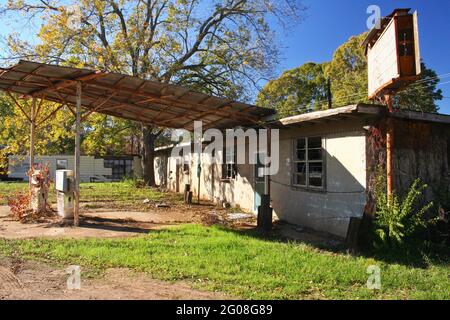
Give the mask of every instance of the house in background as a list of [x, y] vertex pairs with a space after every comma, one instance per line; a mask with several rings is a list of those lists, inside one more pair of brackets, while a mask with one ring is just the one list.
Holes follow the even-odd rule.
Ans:
[[[140, 157], [131, 155], [132, 156], [106, 156], [102, 158], [91, 156], [80, 156], [80, 177], [82, 182], [109, 181], [119, 181], [126, 177], [131, 177], [135, 175], [141, 176]], [[55, 180], [55, 171], [61, 169], [69, 169], [73, 170], [74, 166], [74, 159], [73, 155], [54, 155], [50, 156], [35, 156], [35, 165], [43, 164], [41, 165], [49, 164], [50, 174], [51, 178]], [[28, 182], [29, 160], [28, 156], [23, 157], [16, 156], [8, 156], [8, 177], [12, 179], [21, 179]]]
[[[270, 177], [270, 197], [274, 212], [281, 221], [305, 226], [345, 238], [352, 218], [374, 217], [374, 189], [379, 168], [385, 169], [386, 150], [384, 137], [387, 114], [384, 106], [359, 104], [344, 107], [309, 113], [282, 119], [273, 124], [280, 132], [279, 172]], [[450, 191], [450, 116], [399, 110], [393, 114], [395, 127], [394, 164], [394, 174], [395, 190], [397, 194], [404, 194], [415, 179], [419, 178], [429, 186], [426, 192], [426, 198], [436, 200], [440, 189]], [[227, 202], [244, 210], [256, 213], [265, 185], [265, 179], [258, 177], [259, 164], [237, 164], [231, 160], [224, 164], [211, 161], [209, 155], [201, 154], [200, 198], [218, 203]], [[198, 155], [194, 153], [189, 163], [180, 163], [170, 155], [172, 147], [158, 148], [155, 160], [156, 181], [171, 191], [183, 192], [185, 183], [189, 183], [195, 196], [198, 192], [197, 167], [199, 163]]]

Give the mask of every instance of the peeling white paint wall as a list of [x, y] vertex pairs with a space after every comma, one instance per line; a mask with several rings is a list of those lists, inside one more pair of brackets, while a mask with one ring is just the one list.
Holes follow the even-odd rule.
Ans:
[[[366, 170], [365, 154], [366, 138], [361, 123], [352, 122], [352, 124], [342, 124], [331, 126], [305, 126], [301, 128], [287, 129], [280, 130], [280, 169], [277, 175], [271, 176], [271, 198], [274, 211], [278, 218], [287, 222], [306, 226], [316, 230], [323, 231], [342, 237], [346, 236], [349, 221], [350, 217], [361, 217], [365, 206]], [[238, 174], [236, 178], [228, 181], [222, 181], [222, 165], [212, 162], [208, 155], [202, 155], [202, 170], [200, 180], [201, 199], [217, 202], [225, 201], [234, 206], [250, 212], [254, 212], [254, 187], [253, 164], [238, 165]], [[291, 174], [293, 139], [309, 136], [320, 136], [324, 138], [326, 187], [325, 191], [315, 191], [293, 187], [291, 183]], [[198, 155], [194, 154], [189, 172], [185, 173], [180, 170], [177, 176], [176, 160], [170, 157], [167, 161], [168, 190], [183, 192], [185, 183], [190, 183], [193, 194], [196, 202], [198, 183], [197, 173]], [[162, 163], [162, 154], [156, 157], [155, 163]], [[162, 181], [157, 175], [156, 180]]]
[[[316, 230], [323, 231], [342, 237], [346, 237], [350, 217], [362, 217], [366, 199], [365, 193], [366, 181], [365, 152], [365, 131], [345, 131], [338, 133], [324, 133], [316, 132], [307, 134], [301, 130], [286, 130], [281, 134], [280, 149], [280, 161], [281, 165], [279, 173], [271, 178], [271, 198], [274, 211], [280, 220], [309, 227]], [[291, 186], [291, 165], [293, 149], [293, 140], [305, 136], [322, 136], [324, 142], [325, 190], [312, 190]]]

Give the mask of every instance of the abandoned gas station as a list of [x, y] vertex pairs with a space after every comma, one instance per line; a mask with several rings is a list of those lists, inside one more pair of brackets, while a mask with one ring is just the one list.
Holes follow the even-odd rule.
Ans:
[[[179, 163], [171, 154], [172, 146], [157, 149], [154, 161], [157, 182], [173, 192], [192, 192], [200, 199], [227, 204], [258, 214], [258, 222], [265, 227], [270, 226], [273, 213], [281, 220], [332, 234], [353, 243], [360, 237], [375, 214], [375, 186], [379, 170], [386, 172], [388, 196], [405, 193], [413, 181], [418, 178], [428, 185], [426, 200], [435, 199], [438, 190], [450, 190], [450, 116], [446, 115], [405, 110], [395, 110], [392, 105], [392, 95], [417, 79], [420, 72], [420, 58], [417, 33], [417, 16], [404, 9], [398, 9], [382, 21], [382, 30], [372, 30], [364, 42], [369, 64], [369, 97], [383, 101], [384, 105], [368, 104], [357, 104], [276, 119], [274, 110], [207, 95], [174, 85], [136, 78], [128, 75], [24, 61], [0, 72], [0, 90], [5, 91], [23, 112], [30, 123], [30, 168], [34, 163], [34, 146], [35, 132], [43, 121], [65, 107], [76, 116], [74, 170], [74, 224], [78, 225], [79, 218], [80, 148], [81, 123], [90, 113], [97, 112], [155, 126], [193, 130], [195, 121], [202, 121], [204, 131], [211, 128], [222, 130], [235, 127], [279, 130], [279, 151], [277, 155], [279, 164], [279, 171], [272, 175], [260, 176], [260, 163], [221, 163], [201, 154], [192, 154], [188, 164]], [[60, 104], [45, 118], [39, 116], [45, 100]], [[26, 113], [21, 105], [31, 100], [31, 113]], [[406, 35], [400, 42], [395, 35], [400, 33]], [[382, 50], [380, 44], [391, 47], [391, 51]], [[415, 50], [401, 50], [405, 45]], [[57, 184], [60, 191], [66, 187]], [[380, 60], [386, 68], [380, 68]], [[382, 57], [387, 51], [390, 56]]]
[[[34, 146], [35, 132], [38, 126], [65, 106], [76, 116], [75, 139], [74, 192], [74, 224], [78, 225], [79, 207], [80, 153], [80, 139], [81, 121], [93, 112], [97, 112], [139, 122], [144, 124], [175, 128], [193, 129], [193, 121], [201, 120], [205, 128], [227, 128], [239, 125], [253, 125], [258, 124], [262, 116], [273, 114], [273, 110], [265, 109], [226, 99], [210, 96], [177, 86], [141, 79], [127, 75], [84, 69], [65, 67], [27, 61], [21, 61], [10, 68], [2, 70], [0, 77], [0, 90], [6, 92], [22, 111], [30, 123], [30, 169], [34, 164]], [[39, 119], [43, 101], [57, 102], [59, 106], [43, 119]], [[20, 100], [31, 99], [31, 114], [25, 112]], [[82, 115], [82, 108], [86, 110]]]
[[[43, 100], [56, 101], [55, 113], [65, 106], [76, 115], [76, 139], [74, 181], [74, 224], [77, 225], [79, 216], [79, 183], [80, 127], [82, 119], [94, 111], [154, 125], [192, 130], [195, 119], [203, 121], [204, 128], [267, 127], [280, 130], [279, 155], [280, 167], [278, 173], [267, 178], [257, 176], [257, 164], [238, 164], [230, 168], [210, 161], [205, 155], [199, 158], [194, 155], [188, 169], [171, 157], [169, 147], [156, 150], [155, 165], [157, 183], [166, 185], [168, 190], [182, 192], [186, 184], [190, 184], [192, 193], [200, 198], [218, 203], [226, 202], [247, 211], [256, 212], [266, 194], [274, 214], [281, 220], [348, 238], [352, 220], [374, 214], [373, 190], [378, 166], [386, 164], [386, 119], [392, 118], [396, 126], [394, 153], [394, 189], [400, 193], [406, 191], [412, 181], [418, 177], [428, 184], [427, 198], [433, 199], [433, 186], [449, 186], [450, 170], [449, 144], [450, 140], [450, 116], [406, 111], [387, 112], [384, 106], [360, 104], [299, 115], [274, 121], [271, 110], [201, 94], [179, 87], [118, 74], [50, 65], [25, 61], [21, 61], [16, 65], [3, 71], [0, 77], [0, 89], [7, 92], [20, 107], [22, 99], [31, 99], [31, 114], [27, 114], [31, 129], [30, 155], [32, 160], [34, 134], [42, 120], [38, 120]], [[199, 164], [203, 168], [199, 177], [196, 169]]]

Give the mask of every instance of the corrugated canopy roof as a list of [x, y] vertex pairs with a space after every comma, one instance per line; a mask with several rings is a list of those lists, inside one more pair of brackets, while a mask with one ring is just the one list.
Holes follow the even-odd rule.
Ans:
[[163, 127], [193, 129], [193, 121], [198, 120], [203, 121], [203, 128], [215, 128], [222, 129], [237, 126], [254, 125], [260, 122], [260, 119], [275, 112], [274, 110], [199, 93], [180, 86], [153, 81], [122, 74], [45, 64], [21, 60], [15, 65], [7, 69], [1, 69], [0, 78], [0, 90], [27, 96], [41, 97], [47, 100], [72, 105], [76, 105], [76, 85], [78, 81], [82, 82], [82, 107], [88, 110]]

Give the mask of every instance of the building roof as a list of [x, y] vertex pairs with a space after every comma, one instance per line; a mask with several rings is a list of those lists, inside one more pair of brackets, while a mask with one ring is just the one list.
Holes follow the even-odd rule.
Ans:
[[[278, 125], [284, 126], [297, 125], [304, 123], [319, 122], [323, 122], [327, 120], [353, 118], [373, 118], [387, 115], [386, 107], [381, 105], [367, 104], [355, 104], [347, 106], [302, 114], [289, 117], [278, 120]], [[401, 119], [427, 122], [440, 123], [450, 125], [450, 115], [447, 115], [435, 113], [429, 113], [406, 110], [397, 110], [390, 115], [396, 118]]]
[[198, 120], [203, 121], [203, 128], [229, 128], [240, 125], [254, 125], [260, 122], [261, 118], [274, 113], [274, 110], [200, 93], [180, 86], [142, 79], [128, 75], [94, 70], [52, 65], [21, 60], [15, 65], [9, 68], [0, 69], [0, 90], [21, 95], [38, 97], [51, 101], [76, 105], [76, 82], [82, 82], [82, 107], [88, 110], [163, 127], [193, 129], [193, 121]]

